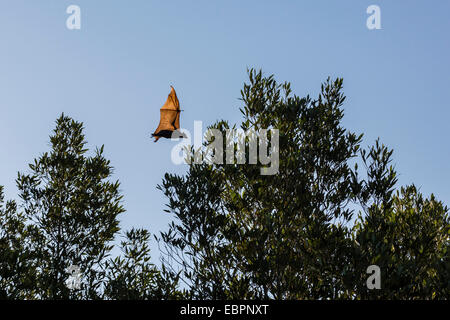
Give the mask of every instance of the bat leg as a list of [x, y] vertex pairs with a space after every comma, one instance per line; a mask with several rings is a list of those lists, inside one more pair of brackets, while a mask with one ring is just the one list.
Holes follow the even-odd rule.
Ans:
[[159, 140], [160, 136], [155, 135], [155, 134], [154, 132], [151, 136], [156, 139], [153, 141], [156, 142]]

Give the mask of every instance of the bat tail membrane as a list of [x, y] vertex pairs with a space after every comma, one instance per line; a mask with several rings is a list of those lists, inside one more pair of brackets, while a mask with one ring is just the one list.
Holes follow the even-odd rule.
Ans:
[[161, 130], [157, 132], [156, 132], [151, 136], [155, 137], [162, 138], [160, 137], [168, 138], [170, 139], [172, 135], [172, 132], [175, 130]]

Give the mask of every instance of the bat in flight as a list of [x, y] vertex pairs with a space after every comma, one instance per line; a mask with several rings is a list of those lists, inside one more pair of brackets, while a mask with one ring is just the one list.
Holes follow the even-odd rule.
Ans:
[[180, 125], [180, 112], [181, 112], [178, 98], [175, 91], [171, 85], [171, 91], [165, 103], [160, 110], [160, 121], [158, 127], [152, 135], [152, 137], [156, 137], [154, 142], [156, 142], [162, 137], [171, 139], [173, 134], [173, 138], [187, 138], [184, 134], [179, 131]]

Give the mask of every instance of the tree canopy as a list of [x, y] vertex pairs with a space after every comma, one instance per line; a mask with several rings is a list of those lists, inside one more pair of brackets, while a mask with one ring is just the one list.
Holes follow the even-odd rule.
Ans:
[[[448, 260], [448, 240], [449, 224], [447, 208], [433, 197], [425, 200], [413, 185], [394, 194], [397, 181], [397, 173], [391, 164], [393, 151], [377, 141], [366, 149], [362, 148], [362, 136], [342, 127], [344, 96], [342, 92], [343, 79], [326, 80], [317, 99], [309, 97], [300, 98], [292, 94], [289, 83], [278, 84], [273, 76], [265, 77], [261, 71], [249, 70], [249, 81], [241, 92], [243, 120], [238, 126], [244, 130], [267, 128], [279, 128], [279, 173], [274, 175], [260, 175], [259, 164], [238, 165], [207, 163], [191, 165], [185, 175], [166, 174], [160, 188], [168, 199], [168, 209], [177, 219], [158, 239], [164, 244], [165, 264], [181, 274], [181, 279], [190, 288], [189, 293], [193, 298], [226, 299], [258, 298], [269, 299], [319, 299], [396, 298], [403, 299], [426, 298], [445, 298], [449, 295]], [[366, 287], [367, 269], [372, 264], [378, 265], [382, 271], [382, 289], [371, 291]], [[233, 126], [222, 120], [210, 126], [223, 131]], [[354, 212], [360, 213], [355, 222]]]

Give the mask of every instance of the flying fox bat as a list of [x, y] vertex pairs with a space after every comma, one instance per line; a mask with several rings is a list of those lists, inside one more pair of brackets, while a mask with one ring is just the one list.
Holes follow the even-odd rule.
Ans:
[[180, 112], [181, 112], [178, 98], [175, 91], [171, 85], [171, 91], [165, 103], [160, 110], [160, 121], [158, 127], [152, 135], [152, 137], [156, 137], [154, 142], [156, 142], [162, 137], [167, 138], [171, 138], [175, 130], [177, 133], [174, 137], [186, 138], [186, 136], [179, 131], [180, 125]]

